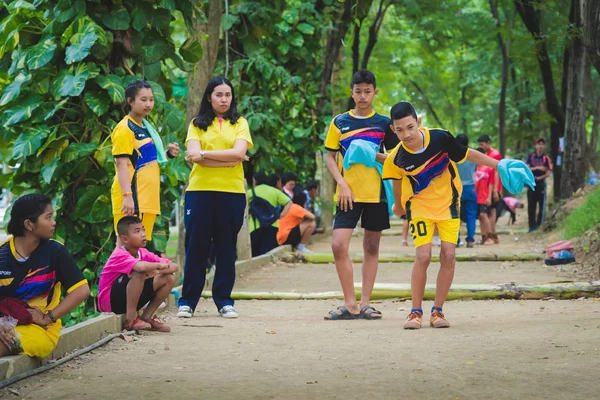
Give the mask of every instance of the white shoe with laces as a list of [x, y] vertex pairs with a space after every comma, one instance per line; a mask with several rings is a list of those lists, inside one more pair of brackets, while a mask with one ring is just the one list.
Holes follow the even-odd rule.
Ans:
[[222, 307], [219, 311], [221, 317], [226, 318], [238, 318], [238, 314], [235, 309], [233, 305], [227, 305]]
[[182, 318], [191, 318], [193, 314], [193, 309], [192, 311], [191, 307], [184, 305], [180, 306], [179, 307], [177, 317]]

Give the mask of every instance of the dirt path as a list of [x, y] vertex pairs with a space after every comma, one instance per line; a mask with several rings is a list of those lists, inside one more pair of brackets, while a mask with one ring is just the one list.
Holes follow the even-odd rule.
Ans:
[[[174, 329], [170, 335], [145, 333], [132, 343], [116, 340], [104, 347], [52, 371], [12, 386], [25, 399], [106, 399], [113, 398], [146, 399], [172, 398], [181, 399], [387, 399], [400, 398], [427, 399], [532, 399], [597, 398], [600, 387], [596, 371], [600, 370], [600, 302], [592, 300], [572, 301], [507, 301], [449, 302], [444, 309], [454, 326], [446, 330], [437, 330], [427, 327], [417, 331], [403, 331], [400, 325], [410, 306], [407, 302], [384, 301], [376, 306], [384, 313], [384, 321], [322, 321], [322, 315], [337, 305], [334, 301], [242, 301], [237, 304], [242, 317], [237, 320], [223, 320], [217, 316], [212, 302], [203, 301], [196, 316], [189, 320], [167, 318]], [[6, 398], [16, 398], [5, 390], [0, 392]]]

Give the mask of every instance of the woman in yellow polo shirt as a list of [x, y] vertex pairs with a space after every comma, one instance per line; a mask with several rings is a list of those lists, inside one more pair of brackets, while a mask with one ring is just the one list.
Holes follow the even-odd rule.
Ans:
[[200, 298], [205, 283], [206, 267], [211, 247], [214, 243], [216, 258], [216, 268], [212, 291], [212, 296], [220, 315], [226, 318], [237, 318], [231, 293], [235, 280], [235, 267], [237, 235], [242, 226], [246, 204], [244, 178], [242, 162], [247, 159], [246, 151], [253, 146], [247, 121], [237, 111], [235, 95], [231, 82], [223, 77], [215, 77], [207, 84], [198, 113], [189, 126], [186, 142], [186, 157], [193, 165], [185, 198], [185, 208], [184, 221], [186, 229], [186, 259], [182, 295], [179, 300], [179, 317], [191, 318]]

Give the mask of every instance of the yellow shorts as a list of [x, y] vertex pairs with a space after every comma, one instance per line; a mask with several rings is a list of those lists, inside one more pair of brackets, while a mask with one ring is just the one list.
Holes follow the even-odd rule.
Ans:
[[460, 218], [440, 221], [435, 221], [418, 217], [417, 219], [411, 219], [409, 225], [411, 234], [412, 234], [415, 247], [419, 247], [432, 242], [433, 235], [435, 226], [437, 226], [441, 241], [457, 244], [459, 235], [460, 223]]
[[[147, 240], [152, 240], [152, 233], [153, 229], [157, 216], [156, 214], [143, 213], [139, 216], [142, 221], [146, 234]], [[117, 227], [119, 220], [125, 216], [124, 214], [114, 214], [114, 227], [116, 235], [118, 236]]]
[[45, 329], [35, 324], [23, 325], [18, 325], [15, 330], [21, 335], [20, 339], [23, 349], [23, 353], [29, 356], [34, 357], [44, 358], [51, 354], [58, 342], [62, 325], [59, 320], [55, 323], [50, 325]]

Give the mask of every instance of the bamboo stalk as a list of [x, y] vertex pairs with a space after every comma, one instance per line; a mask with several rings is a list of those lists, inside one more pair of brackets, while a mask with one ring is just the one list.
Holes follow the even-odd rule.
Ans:
[[[592, 282], [571, 282], [531, 284], [516, 284], [512, 283], [495, 285], [483, 284], [456, 284], [451, 287], [447, 300], [469, 299], [474, 300], [499, 299], [536, 299], [543, 298], [566, 299], [585, 297], [600, 297], [600, 281]], [[327, 292], [302, 293], [298, 292], [256, 292], [234, 291], [231, 298], [238, 300], [310, 300], [343, 299], [343, 294], [337, 291]], [[376, 284], [371, 299], [378, 300], [395, 298], [406, 299], [411, 299], [410, 284]], [[424, 300], [433, 300], [435, 296], [435, 285], [426, 285]], [[360, 299], [360, 284], [355, 282], [356, 299]], [[213, 295], [208, 291], [201, 295], [205, 298], [209, 298]]]
[[[456, 261], [463, 262], [490, 261], [536, 261], [542, 259], [542, 255], [533, 253], [513, 254], [503, 254], [483, 253], [481, 254], [456, 254]], [[414, 262], [416, 256], [408, 254], [401, 254], [383, 253], [379, 255], [379, 262], [382, 263], [386, 262], [393, 263]], [[332, 253], [310, 253], [301, 255], [304, 261], [314, 264], [333, 263], [334, 258]], [[363, 254], [355, 253], [350, 255], [351, 261], [356, 263], [363, 262]], [[432, 261], [439, 262], [439, 256], [433, 254]], [[286, 256], [286, 260], [292, 259]]]

